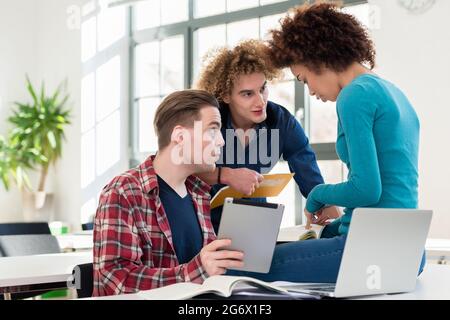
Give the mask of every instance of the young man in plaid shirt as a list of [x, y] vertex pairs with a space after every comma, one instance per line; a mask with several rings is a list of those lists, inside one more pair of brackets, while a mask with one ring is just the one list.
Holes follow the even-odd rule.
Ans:
[[220, 249], [231, 244], [231, 240], [217, 240], [210, 220], [210, 187], [194, 175], [204, 172], [213, 172], [224, 142], [221, 132], [221, 118], [217, 100], [205, 91], [195, 90], [186, 90], [170, 94], [159, 106], [155, 116], [154, 125], [158, 139], [159, 150], [156, 156], [151, 156], [140, 165], [116, 177], [103, 189], [95, 218], [94, 237], [94, 296], [99, 296], [137, 292], [186, 281], [201, 283], [209, 276], [223, 274], [230, 268], [242, 266], [243, 254], [239, 252]]

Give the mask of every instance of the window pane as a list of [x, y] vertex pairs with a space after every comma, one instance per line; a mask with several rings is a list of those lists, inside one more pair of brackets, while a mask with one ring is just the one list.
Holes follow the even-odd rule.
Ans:
[[157, 138], [155, 132], [153, 123], [156, 110], [160, 103], [160, 98], [151, 98], [149, 99], [142, 99], [138, 102], [139, 122], [139, 151], [144, 153], [149, 152], [154, 152], [158, 150]]
[[295, 112], [295, 84], [292, 80], [287, 82], [282, 82], [271, 84], [269, 84], [269, 100], [281, 105], [290, 111], [294, 116]]
[[334, 160], [330, 161], [318, 161], [318, 165], [321, 171], [321, 172], [326, 184], [334, 184], [341, 183], [346, 180], [346, 175], [344, 178], [344, 170], [342, 162], [339, 160]]
[[194, 38], [194, 76], [198, 75], [200, 69], [203, 63], [203, 59], [208, 51], [215, 47], [220, 47], [226, 44], [226, 25], [217, 25], [212, 27], [202, 28], [198, 29], [195, 33]]
[[334, 102], [330, 102], [324, 103], [318, 100], [314, 97], [309, 97], [310, 105], [310, 129], [311, 127], [310, 135], [311, 143], [335, 143], [337, 138], [337, 120], [336, 107]]
[[265, 40], [269, 40], [269, 31], [280, 27], [280, 23], [278, 22], [286, 15], [284, 14], [276, 14], [278, 15], [274, 15], [263, 17], [260, 20], [260, 32], [261, 38]]
[[344, 163], [343, 166], [343, 181], [348, 181], [349, 170], [348, 169], [346, 165]]
[[194, 0], [195, 2], [194, 16], [197, 17], [202, 17], [214, 15], [224, 13], [226, 8], [225, 7], [225, 0]]
[[161, 3], [161, 24], [169, 24], [188, 20], [188, 0], [162, 0]]
[[95, 126], [95, 78], [94, 73], [90, 73], [90, 74], [86, 76], [82, 79], [81, 90], [81, 132], [83, 133]]
[[81, 167], [81, 188], [85, 188], [95, 180], [95, 131], [94, 129], [81, 136], [81, 153], [80, 157]]
[[261, 6], [270, 4], [275, 3], [287, 1], [288, 0], [260, 0], [260, 4]]
[[108, 8], [103, 8], [98, 16], [98, 41], [99, 51], [104, 49], [113, 44], [125, 36], [125, 6], [118, 6], [120, 7]]
[[92, 222], [94, 219], [97, 207], [97, 202], [95, 198], [92, 198], [84, 204], [81, 209], [81, 223], [85, 223]]
[[228, 12], [235, 11], [247, 8], [256, 7], [259, 5], [258, 0], [227, 0], [227, 10]]
[[183, 89], [184, 85], [184, 49], [183, 36], [179, 36], [175, 37], [166, 39], [161, 42], [161, 82], [162, 88], [161, 93], [168, 94], [176, 90]]
[[[285, 208], [281, 225], [281, 228], [293, 226], [295, 225], [295, 192], [296, 184], [293, 178], [278, 197], [268, 198], [268, 202], [275, 203], [281, 203], [285, 205]], [[279, 161], [275, 167], [271, 170], [270, 174], [283, 173], [290, 173], [289, 167], [287, 162], [283, 161]]]
[[286, 68], [282, 70], [282, 72], [281, 79], [286, 80], [294, 80], [294, 83], [297, 79], [294, 76], [289, 68]]
[[136, 65], [135, 69], [136, 81], [136, 93], [137, 97], [147, 96], [152, 95], [159, 95], [160, 89], [159, 82], [159, 42], [151, 42], [143, 44], [136, 46]]
[[96, 10], [96, 2], [97, 1], [93, 0], [86, 3], [82, 6], [81, 13], [83, 17], [88, 15], [92, 13]]
[[97, 122], [103, 119], [112, 113], [112, 112], [120, 107], [120, 84], [121, 78], [120, 61], [120, 57], [116, 56], [98, 68], [96, 80], [96, 118]]
[[93, 17], [82, 23], [81, 30], [81, 62], [85, 62], [91, 58], [96, 54], [96, 27], [97, 22], [95, 17]]
[[97, 125], [96, 154], [96, 167], [97, 177], [104, 173], [116, 164], [120, 159], [120, 120], [120, 111], [118, 110]]
[[148, 28], [155, 27], [160, 25], [160, 0], [153, 0], [151, 1], [142, 1], [137, 3], [133, 8], [133, 17], [135, 22], [135, 26], [134, 26], [136, 30], [140, 30]]
[[227, 27], [227, 34], [228, 38], [227, 40], [227, 44], [232, 47], [242, 40], [247, 39], [255, 39], [259, 38], [259, 19], [250, 19], [228, 24]]

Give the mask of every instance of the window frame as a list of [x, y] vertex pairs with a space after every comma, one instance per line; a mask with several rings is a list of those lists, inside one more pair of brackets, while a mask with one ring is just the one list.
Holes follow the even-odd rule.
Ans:
[[[128, 131], [128, 127], [131, 123], [128, 115], [129, 109], [128, 101], [130, 100], [131, 93], [129, 90], [131, 81], [129, 64], [131, 60], [129, 56], [131, 45], [131, 23], [129, 10], [124, 9], [124, 35], [115, 42], [100, 50], [98, 38], [99, 26], [98, 18], [103, 8], [95, 0], [93, 9], [87, 14], [82, 16], [81, 22], [83, 23], [92, 18], [96, 19], [95, 25], [96, 39], [96, 51], [95, 55], [83, 61], [81, 58], [81, 84], [85, 77], [91, 74], [95, 74], [94, 79], [94, 95], [97, 96], [97, 72], [100, 67], [112, 59], [118, 57], [120, 61], [120, 103], [118, 107], [114, 112], [119, 112], [120, 122], [120, 133], [119, 160], [104, 172], [98, 173], [96, 167], [94, 180], [84, 186], [79, 181], [81, 190], [80, 203], [80, 216], [81, 223], [90, 222], [83, 219], [83, 207], [91, 201], [98, 202], [99, 192], [111, 178], [112, 175], [123, 170], [123, 168], [129, 164], [131, 155], [127, 149], [129, 145], [129, 137], [124, 135]], [[99, 124], [111, 115], [111, 114], [100, 122], [95, 114], [94, 126], [88, 130], [84, 131], [80, 131], [80, 149], [82, 138], [92, 130], [95, 130], [94, 150], [96, 158], [97, 146], [97, 129]], [[97, 108], [97, 100], [95, 97], [95, 108]], [[82, 98], [81, 85], [80, 85], [80, 95]], [[81, 150], [80, 157], [83, 151]]]
[[[134, 31], [133, 14], [134, 6], [129, 6], [130, 40], [129, 82], [130, 102], [129, 108], [130, 118], [129, 126], [130, 130], [129, 136], [130, 166], [136, 166], [146, 158], [151, 152], [144, 153], [139, 151], [138, 102], [141, 97], [135, 97], [135, 49], [137, 45], [148, 42], [155, 41], [178, 35], [184, 35], [184, 88], [191, 87], [194, 76], [194, 34], [197, 29], [236, 22], [244, 20], [285, 13], [291, 8], [309, 1], [291, 0], [250, 8], [203, 17], [195, 18], [194, 13], [195, 0], [188, 0], [188, 20], [182, 22]], [[304, 116], [299, 120], [307, 135], [310, 136], [310, 124], [309, 97], [305, 85], [296, 81], [295, 88], [295, 113], [300, 113]], [[335, 148], [335, 142], [310, 144], [316, 153], [317, 161], [328, 160], [339, 160]], [[296, 189], [295, 202], [295, 208], [302, 208], [302, 210], [296, 210], [295, 224], [302, 224], [304, 200], [297, 187]], [[344, 6], [366, 4], [368, 0], [343, 0]]]

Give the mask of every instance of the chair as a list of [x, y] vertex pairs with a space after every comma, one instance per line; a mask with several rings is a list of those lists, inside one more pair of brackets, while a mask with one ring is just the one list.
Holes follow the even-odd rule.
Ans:
[[93, 263], [86, 263], [88, 264], [76, 265], [72, 272], [74, 281], [73, 283], [76, 288], [78, 298], [87, 298], [92, 296], [93, 290]]
[[90, 223], [86, 223], [82, 224], [82, 230], [85, 231], [89, 230], [93, 230], [94, 226], [94, 223], [92, 222], [88, 222]]
[[[8, 257], [40, 254], [59, 253], [61, 252], [57, 239], [53, 236], [49, 234], [40, 234], [34, 235], [26, 234], [24, 235], [4, 235], [0, 236], [0, 256]], [[23, 299], [33, 297], [49, 292], [49, 290], [26, 293], [16, 293], [12, 294], [12, 299], [15, 300]], [[4, 299], [3, 295], [0, 293], [0, 300]]]
[[30, 223], [4, 223], [0, 224], [0, 236], [5, 235], [13, 235], [36, 234], [51, 234], [49, 226], [47, 222], [34, 222]]
[[4, 256], [8, 257], [17, 256], [35, 255], [40, 254], [60, 253], [61, 251], [59, 244], [55, 236], [48, 234], [27, 234], [23, 235], [16, 235], [0, 236], [0, 250]]

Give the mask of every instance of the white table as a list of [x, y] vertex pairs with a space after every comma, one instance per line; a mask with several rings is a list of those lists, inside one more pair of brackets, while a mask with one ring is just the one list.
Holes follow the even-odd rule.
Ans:
[[426, 246], [427, 258], [437, 260], [438, 264], [446, 264], [449, 259], [450, 261], [450, 240], [448, 239], [428, 239], [426, 243]]
[[[418, 280], [416, 290], [410, 293], [389, 295], [385, 295], [366, 297], [359, 298], [359, 300], [450, 300], [450, 266], [438, 265], [427, 265], [424, 271]], [[111, 296], [106, 297], [88, 298], [88, 300], [143, 300], [143, 298], [136, 294], [127, 294], [123, 295]]]
[[363, 298], [366, 300], [450, 300], [450, 266], [442, 265], [427, 265], [424, 271], [417, 282], [416, 290], [414, 292], [394, 295], [386, 295], [375, 297]]
[[57, 235], [56, 237], [60, 247], [62, 251], [66, 252], [87, 250], [91, 251], [93, 247], [93, 236], [92, 232], [88, 233], [83, 234], [79, 233], [75, 234], [71, 234]]
[[4, 293], [6, 299], [11, 299], [11, 293], [28, 292], [45, 289], [56, 289], [67, 288], [70, 282], [73, 268], [77, 265], [93, 262], [93, 257], [92, 252], [78, 252], [74, 253], [68, 253], [10, 257], [6, 257], [0, 258], [0, 293]]

